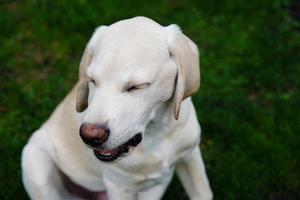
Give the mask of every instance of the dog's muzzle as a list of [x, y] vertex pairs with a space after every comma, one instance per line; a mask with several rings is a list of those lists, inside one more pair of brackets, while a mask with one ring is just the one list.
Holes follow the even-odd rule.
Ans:
[[105, 149], [104, 150], [103, 145], [108, 139], [110, 131], [106, 126], [97, 124], [89, 124], [85, 123], [80, 126], [79, 134], [83, 142], [92, 147], [95, 155], [99, 160], [106, 162], [110, 162], [115, 160], [125, 153], [127, 153], [128, 152], [130, 147], [134, 147], [138, 145], [142, 140], [142, 133], [138, 133], [134, 136], [128, 140], [128, 141], [117, 147], [112, 149]]
[[104, 149], [98, 148], [94, 149], [94, 153], [97, 158], [102, 161], [107, 162], [111, 162], [115, 160], [125, 153], [127, 153], [128, 152], [130, 147], [134, 147], [138, 145], [142, 140], [142, 133], [138, 133], [126, 142], [123, 144], [115, 148], [111, 149]]

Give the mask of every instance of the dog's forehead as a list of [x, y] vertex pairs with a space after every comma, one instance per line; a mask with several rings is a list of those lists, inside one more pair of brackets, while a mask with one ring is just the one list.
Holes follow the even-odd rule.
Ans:
[[112, 73], [133, 74], [134, 71], [138, 71], [141, 73], [145, 72], [145, 76], [155, 73], [161, 65], [169, 59], [169, 55], [167, 47], [167, 43], [165, 34], [164, 27], [151, 20], [144, 18], [133, 18], [135, 19], [125, 20], [104, 28], [106, 29], [99, 35], [99, 39], [92, 41], [95, 43], [92, 44], [94, 55], [91, 65], [88, 70], [89, 74], [99, 75], [104, 74], [107, 76]]

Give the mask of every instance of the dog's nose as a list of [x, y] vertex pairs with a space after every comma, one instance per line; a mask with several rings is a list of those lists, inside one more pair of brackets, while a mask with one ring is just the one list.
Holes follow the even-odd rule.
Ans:
[[80, 136], [84, 142], [92, 147], [98, 147], [102, 145], [108, 138], [110, 130], [109, 132], [109, 130], [106, 126], [98, 124], [89, 124], [85, 123], [80, 126], [80, 131], [79, 129]]

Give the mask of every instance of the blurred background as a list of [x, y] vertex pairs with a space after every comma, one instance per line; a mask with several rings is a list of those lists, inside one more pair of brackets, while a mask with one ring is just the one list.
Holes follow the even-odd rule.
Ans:
[[[300, 98], [299, 92], [300, 64], [300, 0], [274, 0], [190, 1], [171, 0], [155, 1], [98, 1], [76, 0], [65, 1], [35, 0], [37, 1], [0, 0], [0, 176], [0, 199], [28, 199], [21, 182], [20, 159], [21, 150], [29, 137], [47, 118], [77, 80], [79, 62], [85, 45], [96, 27], [103, 24], [108, 25], [122, 19], [140, 15], [148, 16], [163, 25], [178, 24], [186, 35], [196, 42], [201, 52], [201, 63], [202, 85], [200, 90], [193, 98], [202, 128], [202, 137], [201, 146], [209, 179], [216, 199], [257, 200], [261, 199], [284, 200], [293, 200], [300, 199]], [[188, 199], [176, 176], [175, 176], [163, 199]]]

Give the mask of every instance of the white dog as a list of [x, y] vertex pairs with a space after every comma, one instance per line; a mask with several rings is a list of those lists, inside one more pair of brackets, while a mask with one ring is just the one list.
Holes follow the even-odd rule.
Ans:
[[198, 47], [181, 32], [178, 26], [172, 25], [165, 27], [145, 17], [137, 17], [118, 22], [109, 26], [98, 27], [87, 45], [80, 64], [79, 81], [72, 90], [56, 109], [51, 116], [32, 136], [22, 152], [22, 168], [23, 182], [30, 197], [35, 200], [50, 199], [74, 199], [145, 200], [154, 200], [161, 199], [172, 178], [175, 169], [190, 199], [212, 199], [212, 194], [206, 174], [202, 157], [199, 149], [200, 135], [200, 127], [196, 116], [195, 109], [189, 96], [198, 90], [200, 79]]

